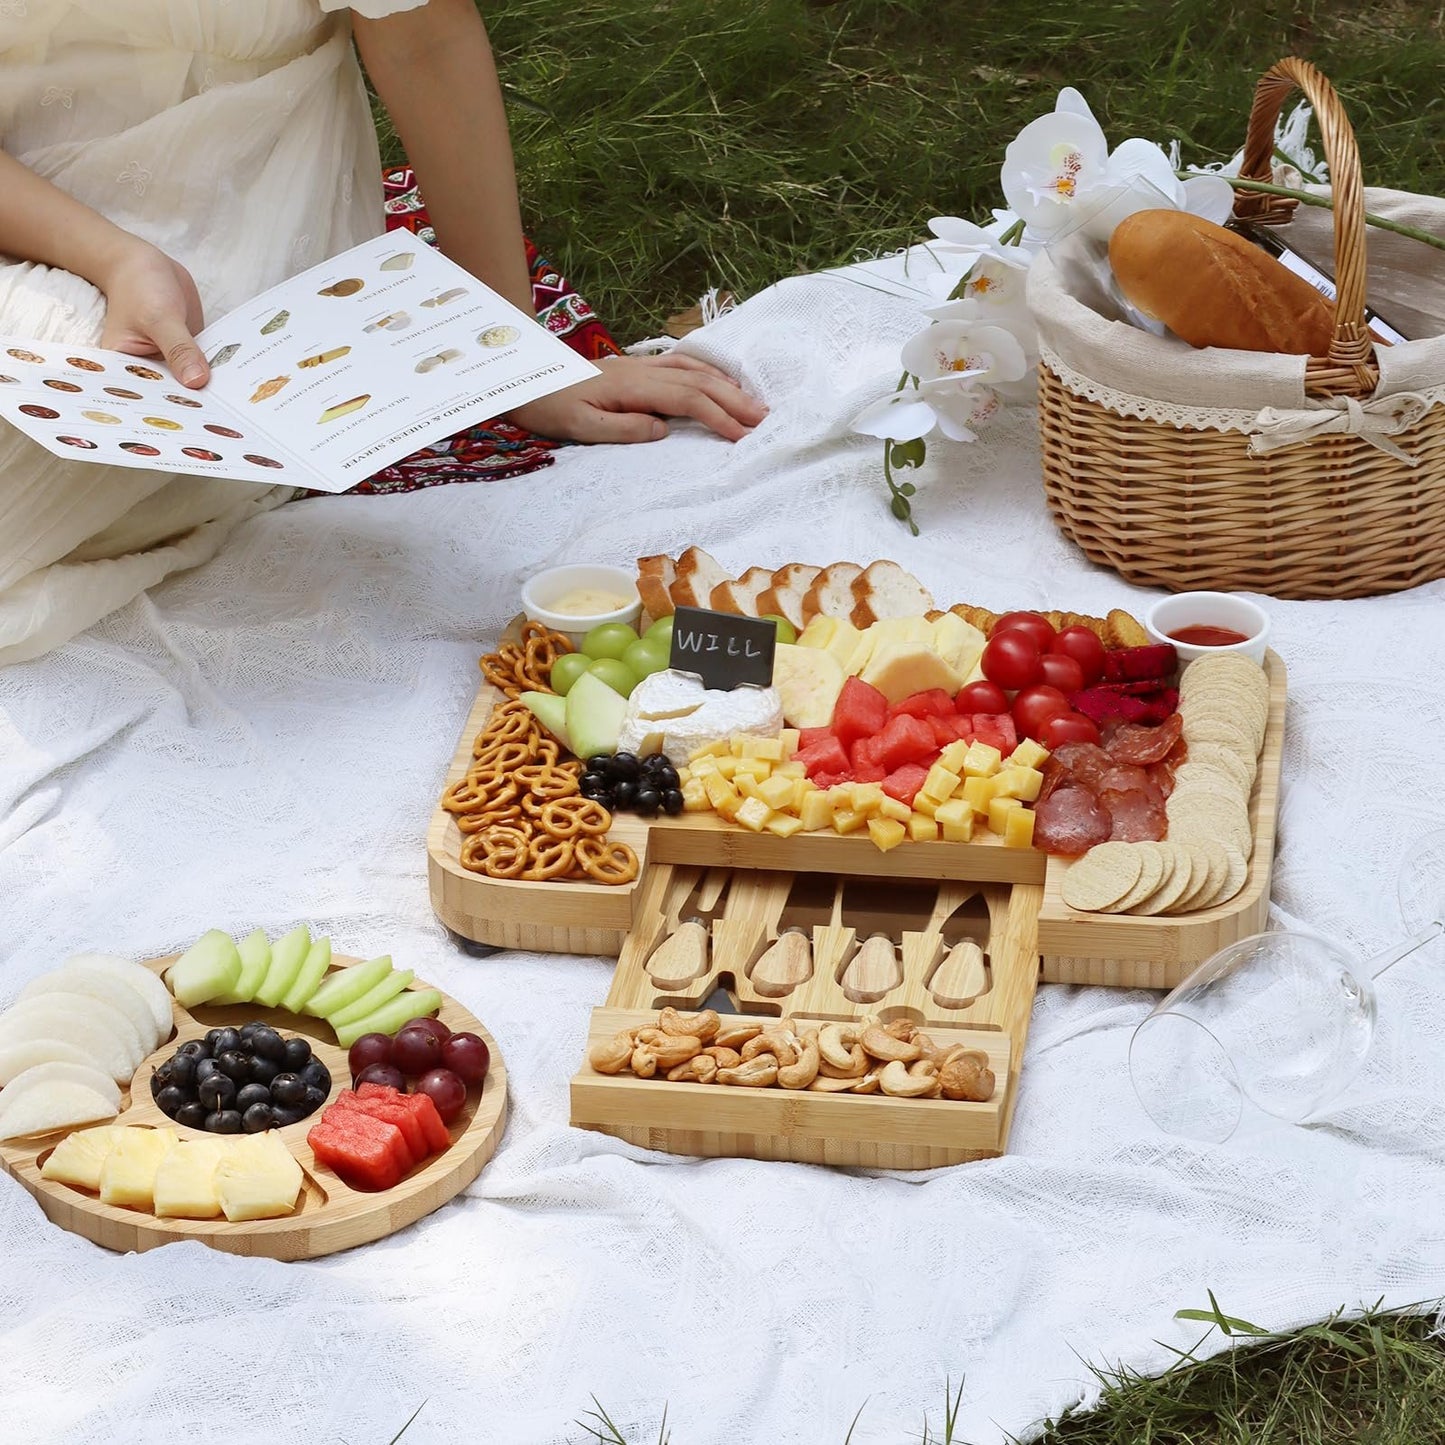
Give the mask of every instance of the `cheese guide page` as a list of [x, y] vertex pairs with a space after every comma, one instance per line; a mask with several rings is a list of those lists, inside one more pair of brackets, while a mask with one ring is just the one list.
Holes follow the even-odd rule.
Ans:
[[596, 374], [596, 368], [457, 265], [407, 232], [393, 232], [361, 245], [263, 294], [200, 333], [197, 339], [212, 368], [211, 382], [200, 392], [181, 387], [161, 362], [103, 350], [0, 337], [0, 414], [49, 451], [62, 457], [173, 472], [295, 485], [339, 493], [422, 447]]

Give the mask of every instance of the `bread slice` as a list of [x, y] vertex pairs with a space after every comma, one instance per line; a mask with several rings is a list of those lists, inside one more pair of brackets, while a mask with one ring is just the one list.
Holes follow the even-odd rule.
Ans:
[[883, 618], [921, 616], [934, 608], [934, 600], [921, 583], [898, 564], [886, 559], [873, 562], [851, 584], [853, 603], [850, 619], [853, 625], [862, 629]]
[[751, 567], [740, 579], [723, 581], [712, 589], [710, 601], [707, 605], [716, 610], [754, 617], [763, 615], [758, 603], [759, 596], [772, 584], [773, 573], [765, 568]]
[[638, 575], [637, 588], [646, 612], [653, 621], [673, 613], [674, 605], [668, 590], [675, 577], [675, 564], [669, 556], [659, 554], [641, 558], [637, 562]]
[[824, 569], [806, 564], [790, 563], [774, 572], [771, 578], [771, 584], [758, 598], [759, 615], [784, 616], [797, 631], [805, 626], [804, 604], [809, 588]]
[[731, 580], [718, 562], [698, 546], [690, 546], [677, 560], [675, 577], [668, 590], [674, 606], [688, 606], [700, 608], [710, 608], [712, 591], [721, 584]]
[[851, 592], [852, 582], [862, 574], [862, 566], [849, 562], [836, 562], [823, 568], [810, 584], [803, 603], [803, 619], [805, 624], [819, 614], [847, 619], [856, 603]]

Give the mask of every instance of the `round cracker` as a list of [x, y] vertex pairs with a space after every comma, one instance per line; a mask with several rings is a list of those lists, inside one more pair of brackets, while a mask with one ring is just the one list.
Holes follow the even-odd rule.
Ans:
[[1178, 899], [1166, 911], [1172, 915], [1190, 912], [1222, 885], [1228, 871], [1225, 848], [1212, 840], [1182, 844], [1193, 856], [1194, 874], [1189, 891]]
[[1092, 848], [1065, 871], [1061, 886], [1061, 895], [1066, 906], [1078, 911], [1089, 912], [1104, 911], [1124, 897], [1138, 882], [1144, 864], [1133, 844], [1122, 842], [1106, 842]]
[[1185, 740], [1188, 747], [1207, 742], [1218, 743], [1237, 753], [1242, 761], [1253, 764], [1258, 752], [1252, 736], [1241, 723], [1231, 716], [1216, 714], [1187, 719], [1185, 726]]
[[1111, 913], [1125, 912], [1140, 900], [1149, 896], [1158, 886], [1163, 876], [1165, 860], [1159, 844], [1152, 842], [1139, 842], [1125, 845], [1134, 849], [1139, 853], [1141, 865], [1139, 878], [1135, 885], [1117, 901], [1101, 911]]
[[1227, 843], [1221, 841], [1221, 846], [1226, 856], [1225, 876], [1214, 893], [1207, 898], [1201, 897], [1196, 904], [1197, 908], [1213, 907], [1229, 901], [1239, 892], [1247, 879], [1249, 867], [1248, 855]]
[[1238, 752], [1221, 744], [1206, 740], [1198, 740], [1189, 745], [1188, 758], [1175, 773], [1176, 783], [1187, 768], [1203, 770], [1224, 774], [1232, 780], [1241, 794], [1248, 795], [1251, 790], [1257, 768], [1253, 761], [1244, 759]]
[[1191, 890], [1193, 879], [1193, 854], [1185, 847], [1168, 841], [1154, 845], [1164, 851], [1166, 856], [1166, 868], [1159, 885], [1151, 895], [1132, 906], [1129, 911], [1135, 915], [1150, 916], [1164, 912]]

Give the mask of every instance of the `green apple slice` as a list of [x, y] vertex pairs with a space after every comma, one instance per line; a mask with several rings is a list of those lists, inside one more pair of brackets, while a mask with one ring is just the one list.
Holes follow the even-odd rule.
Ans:
[[282, 1007], [292, 1012], [300, 1013], [320, 985], [330, 966], [332, 951], [329, 939], [323, 938], [312, 943], [296, 979], [282, 999]]
[[552, 733], [562, 745], [570, 751], [575, 751], [570, 742], [566, 724], [567, 701], [565, 697], [554, 693], [545, 693], [533, 691], [519, 693], [519, 699], [548, 731]]
[[413, 1019], [432, 1015], [442, 1006], [442, 995], [435, 990], [423, 989], [404, 992], [368, 1015], [335, 1029], [339, 1046], [347, 1049], [364, 1034], [375, 1032], [392, 1035]]
[[254, 994], [254, 1001], [268, 1007], [277, 1007], [296, 980], [310, 950], [311, 941], [308, 929], [304, 926], [298, 926], [277, 940], [271, 949], [271, 960], [261, 984]]
[[177, 1000], [186, 1008], [207, 1002], [231, 991], [240, 976], [241, 960], [235, 942], [228, 933], [212, 929], [202, 936], [167, 970], [166, 981]]
[[241, 973], [234, 987], [224, 998], [216, 1001], [229, 1004], [252, 1002], [263, 983], [270, 965], [272, 955], [269, 942], [264, 930], [256, 929], [236, 945], [243, 964]]
[[393, 970], [390, 955], [383, 956], [337, 971], [324, 981], [305, 1006], [302, 1012], [324, 1018], [354, 1002], [383, 980]]
[[590, 671], [579, 678], [565, 698], [565, 723], [573, 754], [584, 760], [598, 754], [615, 753], [619, 735], [628, 711], [628, 701]]
[[327, 1020], [335, 1027], [340, 1027], [370, 1014], [410, 986], [415, 977], [413, 971], [394, 971], [373, 988], [353, 1003], [330, 1014]]

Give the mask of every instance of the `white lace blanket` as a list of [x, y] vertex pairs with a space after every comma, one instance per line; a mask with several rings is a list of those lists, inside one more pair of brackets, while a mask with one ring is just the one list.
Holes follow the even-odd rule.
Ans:
[[[940, 1426], [946, 1379], [964, 1382], [961, 1438], [983, 1445], [1093, 1396], [1089, 1362], [1157, 1371], [1201, 1333], [1171, 1317], [1213, 1291], [1226, 1311], [1278, 1328], [1367, 1303], [1404, 1304], [1445, 1295], [1445, 977], [1439, 956], [1402, 964], [1382, 981], [1377, 1050], [1350, 1099], [1322, 1128], [1278, 1129], [1214, 1149], [1167, 1141], [1142, 1116], [1125, 1077], [1126, 1044], [1151, 995], [1046, 986], [1039, 996], [1009, 1157], [911, 1176], [651, 1154], [568, 1126], [568, 1082], [612, 965], [596, 958], [464, 955], [430, 914], [423, 835], [487, 645], [515, 609], [522, 578], [563, 558], [626, 559], [701, 542], [729, 567], [894, 556], [946, 600], [1101, 611], [1148, 600], [1064, 544], [1045, 514], [1030, 415], [1020, 414], [977, 447], [936, 446], [917, 498], [922, 537], [913, 541], [885, 512], [875, 444], [845, 436], [845, 420], [896, 379], [898, 342], [918, 324], [916, 302], [887, 294], [880, 267], [863, 276], [791, 279], [720, 320], [688, 345], [739, 370], [773, 405], [769, 422], [736, 448], [685, 427], [663, 445], [569, 451], [549, 472], [391, 499], [308, 500], [254, 520], [213, 563], [160, 589], [52, 657], [0, 672], [0, 1002], [68, 952], [96, 948], [150, 956], [185, 945], [207, 927], [280, 931], [302, 920], [353, 954], [386, 952], [466, 1002], [498, 1038], [511, 1074], [512, 1116], [499, 1153], [465, 1197], [388, 1241], [306, 1265], [234, 1258], [188, 1244], [121, 1258], [51, 1226], [19, 1186], [0, 1176], [0, 1437], [32, 1445], [159, 1441], [206, 1423], [234, 1442], [381, 1445], [426, 1401], [405, 1442], [575, 1442], [594, 1393], [630, 1439], [655, 1438], [664, 1403], [678, 1441], [842, 1441], [891, 1443]], [[1367, 948], [1397, 936], [1394, 875], [1415, 836], [1445, 822], [1443, 587], [1378, 601], [1269, 605], [1292, 684], [1275, 897], [1280, 912]]]

